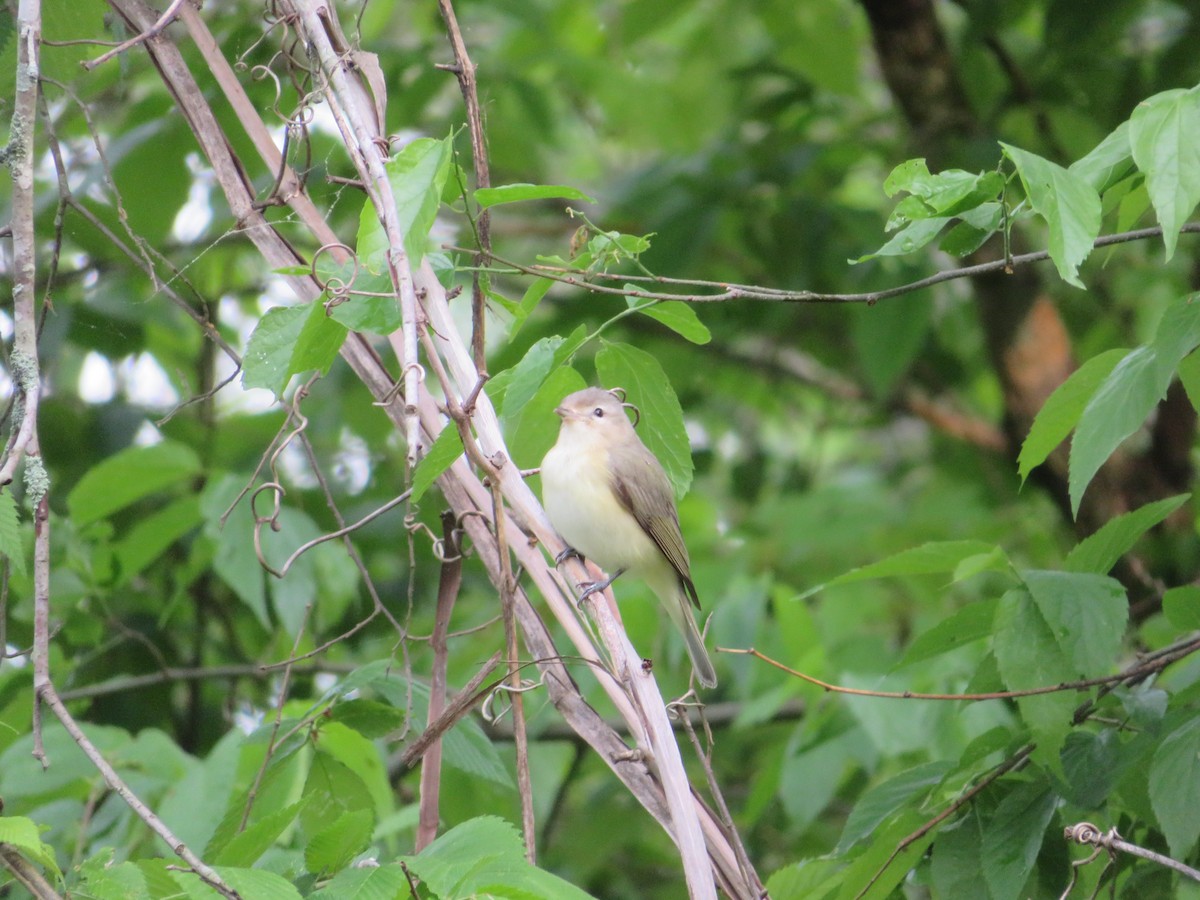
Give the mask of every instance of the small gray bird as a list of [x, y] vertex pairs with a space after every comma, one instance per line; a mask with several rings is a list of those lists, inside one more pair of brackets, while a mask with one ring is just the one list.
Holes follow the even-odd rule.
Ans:
[[555, 410], [562, 420], [558, 441], [545, 456], [541, 468], [544, 507], [551, 522], [569, 546], [607, 571], [610, 579], [588, 586], [583, 596], [602, 589], [626, 571], [645, 581], [664, 606], [669, 616], [684, 637], [696, 676], [703, 687], [714, 688], [718, 682], [690, 606], [700, 607], [670, 483], [657, 458], [644, 446], [624, 411], [624, 403], [612, 392], [598, 388], [590, 388], [568, 395]]

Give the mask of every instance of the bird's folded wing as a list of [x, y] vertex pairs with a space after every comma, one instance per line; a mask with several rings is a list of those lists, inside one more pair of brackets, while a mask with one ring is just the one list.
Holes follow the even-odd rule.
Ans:
[[622, 506], [632, 514], [642, 528], [658, 547], [678, 574], [685, 593], [695, 607], [700, 608], [698, 596], [690, 574], [690, 560], [681, 532], [669, 480], [655, 457], [642, 446], [628, 451], [622, 450], [610, 451], [609, 460], [613, 492]]

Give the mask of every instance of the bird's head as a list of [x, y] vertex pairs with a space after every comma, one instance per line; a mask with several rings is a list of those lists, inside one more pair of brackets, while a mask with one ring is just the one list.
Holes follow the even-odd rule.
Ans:
[[555, 411], [563, 420], [563, 428], [597, 439], [615, 441], [627, 439], [633, 433], [633, 425], [625, 413], [625, 408], [633, 408], [636, 414], [636, 407], [624, 401], [624, 392], [620, 389], [588, 388], [566, 396]]

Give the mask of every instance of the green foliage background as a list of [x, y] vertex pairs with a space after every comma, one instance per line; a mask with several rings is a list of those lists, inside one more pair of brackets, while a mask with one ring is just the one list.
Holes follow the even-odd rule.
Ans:
[[[984, 237], [1013, 218], [1011, 252], [1048, 248], [1053, 259], [1022, 268], [1002, 287], [962, 279], [872, 304], [737, 301], [653, 306], [527, 277], [498, 262], [489, 277], [489, 385], [517, 464], [533, 468], [554, 439], [556, 400], [584, 383], [622, 384], [646, 415], [642, 431], [673, 477], [712, 646], [753, 649], [824, 682], [881, 691], [970, 694], [1111, 677], [1200, 628], [1199, 555], [1192, 490], [1199, 334], [1196, 235], [1178, 233], [1200, 199], [1200, 13], [1184, 2], [1020, 0], [936, 4], [937, 24], [964, 102], [920, 108], [923, 88], [897, 80], [876, 3], [476, 1], [455, 6], [478, 71], [494, 185], [561, 185], [518, 203], [491, 196], [495, 253], [524, 265], [555, 258], [614, 271], [839, 294], [884, 290], [969, 261]], [[407, 897], [403, 859], [432, 895], [683, 897], [675, 847], [536, 692], [527, 695], [539, 869], [521, 863], [518, 796], [506, 732], [468, 717], [446, 739], [439, 843], [413, 857], [418, 773], [395, 766], [395, 751], [425, 725], [438, 564], [431, 537], [394, 509], [352, 535], [371, 585], [412, 639], [382, 618], [326, 647], [373, 611], [369, 588], [340, 543], [320, 544], [277, 580], [256, 559], [247, 485], [258, 483], [298, 385], [320, 370], [301, 404], [314, 456], [346, 521], [354, 522], [405, 488], [405, 447], [335, 351], [347, 329], [383, 333], [399, 325], [391, 299], [355, 298], [333, 313], [298, 306], [233, 222], [172, 99], [139, 49], [87, 73], [77, 65], [102, 49], [45, 45], [46, 113], [65, 156], [72, 205], [61, 207], [52, 162], [38, 163], [40, 274], [56, 259], [42, 330], [41, 443], [52, 482], [52, 674], [91, 737], [149, 806], [248, 897]], [[776, 897], [1059, 897], [1072, 874], [1062, 828], [1085, 819], [1194, 866], [1199, 859], [1195, 656], [1128, 683], [1005, 700], [937, 702], [831, 694], [747, 655], [717, 654], [713, 766], [753, 863]], [[16, 484], [0, 506], [4, 577], [0, 674], [0, 838], [84, 897], [209, 896], [197, 880], [165, 869], [170, 852], [147, 832], [57, 725], [45, 723], [49, 771], [33, 761], [30, 719], [31, 518]], [[468, 296], [472, 235], [458, 181], [472, 164], [445, 33], [435, 5], [375, 0], [337, 7], [344, 28], [377, 56], [388, 86], [387, 131], [418, 139], [394, 156], [392, 183], [416, 191], [401, 211], [411, 246]], [[354, 174], [335, 130], [319, 118], [290, 152], [333, 229], [360, 252], [361, 278], [381, 278], [383, 238], [360, 193], [326, 177]], [[285, 508], [263, 551], [276, 568], [302, 543], [339, 526], [304, 454], [294, 444], [278, 458]], [[450, 686], [462, 686], [503, 642], [496, 589], [469, 559], [452, 629]], [[687, 689], [686, 655], [639, 584], [619, 584], [624, 625], [668, 692]], [[255, 2], [230, 2], [201, 12], [228, 55], [266, 66], [280, 45]], [[1075, 897], [1114, 877], [1120, 897], [1196, 896], [1186, 878], [1124, 856], [1081, 869]], [[100, 0], [45, 0], [46, 39], [116, 38]], [[451, 437], [422, 474], [413, 519], [440, 535], [441, 498], [430, 480], [457, 450]], [[896, 846], [1005, 762], [1018, 763], [915, 841], [875, 879]], [[1020, 352], [1028, 328], [1072, 363], [1048, 384], [1044, 356]], [[1090, 252], [1093, 237], [1160, 223], [1167, 235]], [[0, 97], [11, 97], [16, 58], [10, 18], [3, 18]], [[260, 111], [276, 105], [274, 82], [239, 75]], [[182, 306], [207, 318], [245, 363], [236, 367]], [[239, 155], [253, 155], [230, 109], [213, 104]], [[205, 64], [182, 33], [171, 32], [207, 90]], [[269, 664], [321, 647], [286, 680]], [[583, 665], [576, 674], [591, 702], [611, 711]], [[274, 173], [249, 173], [265, 197]], [[590, 244], [572, 257], [580, 223]], [[287, 234], [287, 210], [267, 214]]]

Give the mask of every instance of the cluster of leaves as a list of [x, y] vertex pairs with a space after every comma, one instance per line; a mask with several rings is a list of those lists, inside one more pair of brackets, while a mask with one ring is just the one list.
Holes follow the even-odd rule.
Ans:
[[[365, 898], [405, 894], [416, 877], [436, 896], [585, 896], [571, 885], [528, 864], [518, 832], [500, 820], [477, 818], [450, 830], [418, 855], [405, 855], [402, 837], [416, 818], [414, 807], [397, 807], [378, 742], [409, 728], [423, 728], [423, 717], [406, 715], [415, 692], [419, 707], [429, 700], [424, 682], [406, 682], [383, 660], [348, 673], [314, 703], [288, 702], [277, 719], [252, 732], [232, 729], [201, 760], [182, 751], [168, 734], [151, 728], [134, 735], [113, 726], [89, 726], [87, 736], [133, 787], [141, 801], [155, 808], [241, 896], [259, 898]], [[140, 836], [143, 827], [121, 797], [106, 792], [92, 763], [63, 728], [48, 724], [42, 735], [52, 767], [45, 774], [33, 756], [30, 734], [10, 743], [0, 755], [0, 795], [26, 814], [0, 817], [0, 838], [76, 891], [94, 897], [219, 897], [196, 874], [177, 869], [164, 846]], [[446, 736], [445, 763], [508, 789], [512, 780], [495, 749], [478, 726], [468, 720]], [[65, 879], [53, 847], [82, 843], [109, 848], [90, 855]], [[113, 851], [130, 843], [145, 844], [134, 860]]]
[[913, 253], [934, 241], [950, 223], [955, 223], [939, 242], [938, 248], [959, 258], [970, 254], [1021, 214], [1038, 216], [1046, 227], [1047, 249], [1065, 283], [1084, 288], [1078, 273], [1080, 265], [1089, 257], [1106, 218], [1118, 233], [1130, 229], [1152, 205], [1162, 230], [1168, 260], [1173, 255], [1181, 229], [1200, 200], [1200, 150], [1200, 87], [1165, 91], [1142, 101], [1131, 116], [1086, 155], [1066, 168], [1019, 147], [1001, 143], [1004, 156], [1019, 177], [1025, 193], [1015, 205], [1008, 197], [1009, 181], [1000, 170], [975, 174], [957, 169], [930, 174], [924, 159], [912, 159], [896, 167], [883, 184], [888, 197], [905, 193], [892, 212], [886, 230], [899, 230], [883, 247], [859, 260]]
[[[1145, 505], [1106, 524], [1071, 550], [1058, 569], [1027, 570], [1012, 560], [1002, 545], [971, 541], [928, 544], [838, 576], [804, 595], [866, 580], [938, 574], [950, 576], [950, 586], [992, 574], [981, 596], [914, 638], [894, 667], [897, 674], [974, 646], [971, 675], [957, 694], [1011, 693], [1016, 716], [1001, 715], [968, 744], [956, 764], [936, 759], [897, 773], [864, 793], [850, 813], [837, 848], [841, 858], [809, 862], [779, 872], [771, 883], [774, 896], [887, 896], [909, 873], [890, 856], [902, 844], [906, 855], [933, 849], [916, 870], [937, 896], [1015, 897], [1069, 881], [1061, 841], [1064, 825], [1102, 809], [1120, 829], [1182, 858], [1194, 859], [1200, 832], [1194, 774], [1200, 739], [1192, 704], [1192, 679], [1186, 675], [1176, 691], [1143, 675], [1109, 681], [1111, 689], [1084, 703], [1068, 686], [1101, 684], [1120, 668], [1131, 602], [1125, 587], [1109, 574], [1146, 533], [1183, 507], [1187, 494]], [[1026, 201], [1008, 209], [1004, 179], [998, 171], [973, 174], [959, 170], [930, 174], [922, 159], [897, 166], [884, 185], [888, 195], [906, 191], [887, 225], [902, 229], [874, 256], [914, 253], [956, 221], [939, 246], [956, 255], [969, 254], [1028, 207], [1047, 225], [1049, 254], [1065, 282], [1083, 288], [1077, 272], [1097, 238], [1104, 208], [1121, 228], [1129, 228], [1152, 206], [1159, 220], [1168, 258], [1200, 198], [1196, 177], [1198, 160], [1181, 161], [1181, 135], [1200, 135], [1200, 87], [1154, 95], [1087, 156], [1066, 169], [1020, 148], [1001, 145], [1024, 185]], [[1018, 467], [1023, 480], [1073, 431], [1068, 472], [1072, 513], [1099, 469], [1151, 416], [1172, 382], [1180, 378], [1195, 409], [1200, 409], [1196, 348], [1200, 345], [1200, 295], [1190, 294], [1168, 304], [1150, 341], [1132, 350], [1112, 348], [1087, 360], [1045, 403], [1022, 447]], [[998, 782], [941, 832], [922, 827], [917, 809], [935, 808], [961, 794], [986, 771], [985, 761], [1026, 759], [1021, 774]], [[1168, 626], [1155, 642], [1187, 641], [1200, 623], [1194, 586], [1167, 589], [1162, 604]], [[1130, 895], [1168, 891], [1168, 873], [1142, 870], [1126, 876]]]

